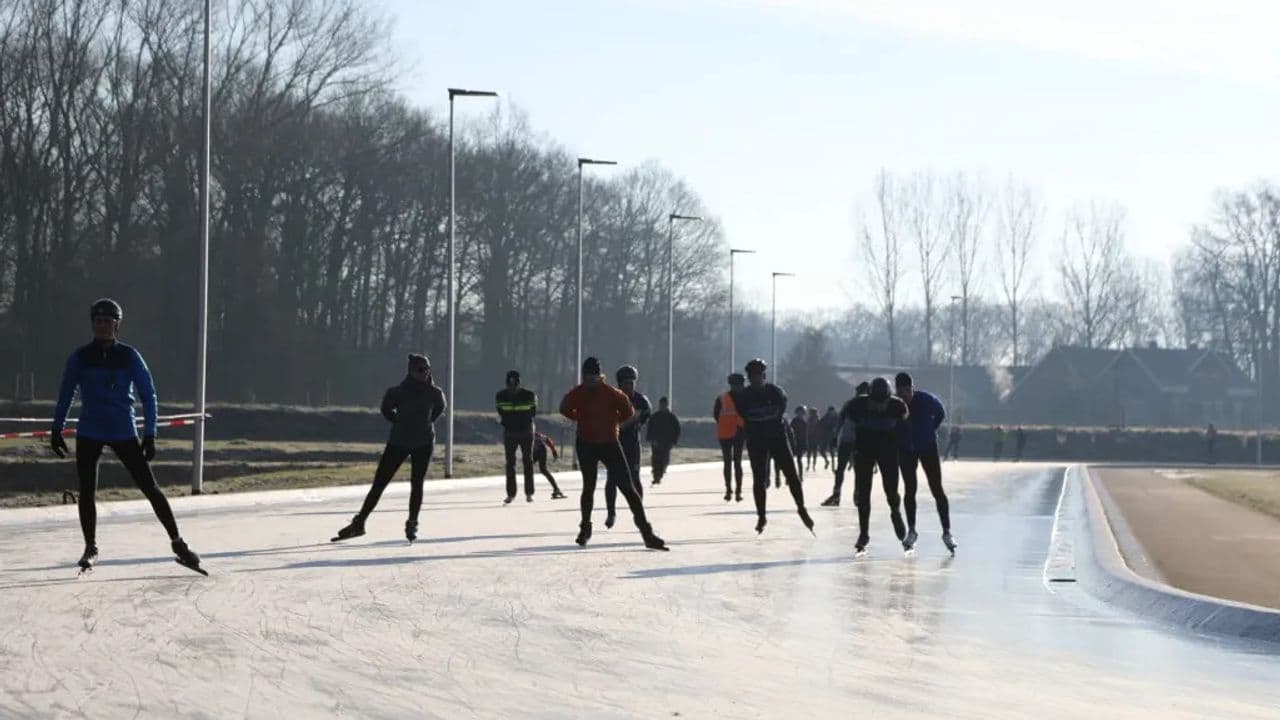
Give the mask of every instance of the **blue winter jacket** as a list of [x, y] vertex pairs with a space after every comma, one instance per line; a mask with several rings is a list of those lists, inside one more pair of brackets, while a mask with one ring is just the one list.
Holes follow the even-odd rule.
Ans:
[[78, 437], [108, 442], [115, 442], [137, 438], [134, 390], [144, 406], [144, 436], [155, 436], [157, 425], [157, 398], [152, 376], [143, 358], [134, 348], [118, 342], [104, 344], [95, 342], [75, 350], [67, 360], [55, 411], [53, 431], [62, 431], [73, 400], [79, 389], [80, 411], [76, 432]]
[[907, 419], [900, 422], [898, 426], [899, 448], [915, 454], [937, 446], [937, 432], [946, 417], [944, 406], [938, 397], [926, 391], [915, 390], [911, 401], [908, 405], [909, 415]]

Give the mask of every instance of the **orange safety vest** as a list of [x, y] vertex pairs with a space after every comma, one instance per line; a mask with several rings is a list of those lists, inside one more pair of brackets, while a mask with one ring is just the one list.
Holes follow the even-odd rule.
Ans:
[[726, 392], [720, 396], [720, 413], [717, 423], [717, 435], [719, 439], [726, 440], [733, 439], [744, 426], [744, 421], [737, 411], [730, 393]]

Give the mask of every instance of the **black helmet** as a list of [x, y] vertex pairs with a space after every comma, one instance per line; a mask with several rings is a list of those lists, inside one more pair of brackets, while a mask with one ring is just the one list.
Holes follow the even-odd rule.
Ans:
[[616, 376], [617, 382], [621, 383], [630, 380], [638, 380], [638, 372], [636, 368], [630, 365], [625, 365], [616, 370]]
[[122, 309], [120, 305], [112, 299], [106, 298], [102, 298], [93, 303], [90, 309], [90, 316], [92, 320], [99, 317], [105, 317], [120, 320], [122, 319]]
[[767, 369], [767, 365], [761, 358], [754, 358], [747, 362], [745, 368], [745, 372], [749, 375], [755, 372], [764, 373]]
[[745, 378], [743, 374], [735, 372], [728, 375], [727, 381], [730, 386], [740, 386], [745, 384]]
[[592, 356], [587, 358], [583, 361], [581, 371], [582, 369], [583, 374], [590, 374], [597, 375], [601, 374], [601, 365], [599, 360], [596, 357]]
[[876, 377], [871, 381], [870, 388], [870, 396], [873, 400], [882, 401], [886, 400], [890, 397], [891, 393], [890, 387], [888, 381], [883, 377]]
[[868, 395], [870, 392], [870, 383], [866, 381], [862, 381], [856, 386], [855, 391], [855, 395]]
[[518, 382], [521, 377], [519, 371], [512, 369], [514, 370], [509, 370], [506, 374], [506, 381], [514, 380]]
[[904, 371], [905, 372], [899, 372], [895, 377], [894, 384], [896, 388], [909, 388], [913, 387], [913, 380], [910, 374]]

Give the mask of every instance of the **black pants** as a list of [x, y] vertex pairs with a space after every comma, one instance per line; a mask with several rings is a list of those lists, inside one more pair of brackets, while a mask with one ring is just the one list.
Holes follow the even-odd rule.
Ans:
[[534, 460], [538, 467], [540, 474], [544, 476], [552, 487], [553, 494], [557, 495], [561, 494], [560, 489], [554, 477], [547, 467], [547, 458], [545, 454], [535, 455]]
[[366, 520], [376, 507], [384, 490], [406, 459], [411, 457], [411, 486], [408, 522], [416, 526], [423, 498], [423, 487], [433, 453], [434, 442], [415, 448], [411, 448], [390, 444], [385, 447], [377, 467], [372, 485], [359, 512], [360, 520]]
[[534, 491], [532, 447], [533, 432], [526, 433], [504, 433], [503, 443], [504, 447], [507, 497], [515, 497], [517, 491], [516, 468], [516, 448], [520, 450], [525, 492], [526, 496], [532, 496]]
[[583, 484], [580, 505], [582, 523], [590, 523], [594, 502], [594, 494], [597, 482], [598, 466], [604, 464], [606, 471], [607, 483], [611, 482], [622, 494], [632, 513], [636, 525], [643, 535], [649, 533], [649, 526], [642, 503], [641, 495], [634, 483], [620, 444], [616, 442], [608, 444], [589, 443], [579, 440], [576, 445], [577, 456], [583, 479]]
[[670, 462], [672, 445], [663, 443], [655, 443], [651, 445], [651, 461], [653, 477], [654, 481], [659, 481], [664, 477]]
[[937, 447], [934, 446], [920, 453], [912, 453], [899, 449], [899, 465], [903, 484], [906, 519], [908, 527], [915, 528], [917, 512], [916, 495], [918, 484], [917, 467], [923, 468], [929, 488], [935, 500], [943, 531], [950, 530], [949, 513], [949, 503], [942, 485], [941, 465]]
[[731, 481], [736, 479], [736, 493], [741, 495], [744, 472], [742, 465], [742, 458], [745, 441], [744, 434], [740, 433], [732, 439], [720, 439], [719, 442], [722, 454], [723, 468], [723, 474], [726, 492], [732, 491]]
[[174, 516], [166, 497], [157, 484], [149, 464], [143, 455], [140, 442], [136, 438], [115, 442], [105, 442], [79, 436], [76, 441], [76, 462], [80, 487], [78, 510], [83, 535], [86, 545], [96, 545], [96, 496], [98, 463], [105, 447], [110, 447], [129, 473], [137, 486], [151, 504], [155, 514], [164, 527], [171, 540], [180, 537]]
[[[805, 467], [804, 467], [806, 452], [806, 448], [802, 445], [791, 447], [790, 442], [786, 441], [792, 455], [795, 460], [795, 466], [797, 477], [800, 481], [803, 481]], [[773, 473], [775, 481], [779, 481], [783, 473], [782, 469], [775, 460], [773, 463]]]
[[804, 508], [804, 497], [800, 478], [789, 442], [785, 436], [748, 438], [746, 444], [753, 476], [753, 493], [758, 516], [762, 518], [766, 515], [766, 497], [770, 479], [769, 474], [770, 462], [786, 478], [788, 487], [798, 509]]
[[[641, 454], [639, 437], [633, 438], [621, 438], [619, 444], [625, 461], [632, 486], [641, 497], [643, 496], [643, 486], [640, 481], [640, 474]], [[607, 512], [611, 515], [615, 513], [619, 482], [614, 473], [608, 472], [606, 479], [605, 495]]]
[[835, 481], [833, 491], [833, 495], [838, 496], [841, 494], [846, 469], [850, 466], [855, 454], [855, 445], [851, 442], [843, 442], [838, 445], [835, 455], [836, 456], [835, 471]]
[[949, 440], [947, 447], [943, 455], [944, 458], [949, 457], [952, 459], [958, 459], [959, 449], [959, 440]]
[[[824, 464], [824, 468], [829, 466], [832, 459], [833, 459], [829, 454], [829, 449], [830, 443], [826, 442], [820, 442], [816, 444], [817, 452], [819, 453]], [[814, 463], [814, 467], [816, 470], [816, 457]]]
[[900, 498], [898, 490], [899, 479], [897, 449], [895, 444], [863, 446], [856, 450], [854, 460], [855, 487], [854, 498], [858, 511], [860, 537], [868, 537], [870, 514], [870, 499], [875, 466], [879, 468], [886, 499], [889, 505], [896, 535], [900, 541], [905, 537], [905, 529], [900, 514]]

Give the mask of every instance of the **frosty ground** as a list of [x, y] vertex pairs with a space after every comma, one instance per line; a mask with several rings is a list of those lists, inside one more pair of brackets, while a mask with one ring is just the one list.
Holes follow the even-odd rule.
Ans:
[[857, 517], [848, 496], [840, 509], [818, 508], [831, 483], [821, 472], [805, 483], [818, 537], [804, 530], [785, 491], [771, 492], [769, 529], [757, 538], [750, 502], [724, 504], [719, 469], [705, 466], [683, 467], [645, 495], [655, 529], [671, 544], [671, 553], [646, 552], [625, 512], [614, 530], [603, 529], [603, 496], [597, 501], [596, 534], [587, 550], [572, 545], [577, 523], [576, 479], [563, 473], [569, 500], [551, 501], [543, 488], [535, 503], [503, 506], [500, 481], [445, 481], [429, 484], [418, 543], [407, 547], [401, 536], [408, 487], [399, 483], [387, 492], [365, 538], [334, 545], [327, 540], [352, 515], [363, 488], [186, 498], [174, 501], [184, 535], [213, 575], [204, 579], [172, 563], [161, 528], [138, 503], [103, 504], [99, 528], [100, 568], [77, 580], [78, 532], [73, 507], [0, 511], [0, 717], [594, 717], [841, 717], [872, 711], [879, 717], [1273, 717], [1280, 700], [1280, 658], [1272, 650], [1188, 635], [1099, 604], [1073, 585], [1047, 585], [1041, 577], [1063, 473], [1059, 465], [960, 463], [946, 466], [959, 554], [952, 560], [939, 541], [932, 501], [922, 492], [920, 552], [906, 559], [894, 543], [878, 489], [869, 556], [852, 559]]

